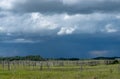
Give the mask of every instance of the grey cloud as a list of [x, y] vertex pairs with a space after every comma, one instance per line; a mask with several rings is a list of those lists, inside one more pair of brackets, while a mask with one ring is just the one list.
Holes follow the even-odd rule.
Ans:
[[0, 34], [1, 39], [0, 37], [0, 43], [10, 43], [8, 44], [17, 43], [29, 43], [30, 44], [43, 42], [48, 39], [45, 38], [47, 37], [42, 37], [38, 35], [14, 35], [16, 34], [12, 35], [8, 35]]
[[116, 17], [119, 15], [113, 14], [107, 14], [95, 13], [86, 15], [82, 14], [77, 14], [73, 15], [65, 14], [47, 15], [42, 14], [38, 13], [28, 13], [23, 15], [11, 14], [7, 14], [8, 16], [1, 18], [0, 19], [0, 31], [1, 35], [3, 33], [7, 35], [18, 34], [18, 35], [21, 34], [25, 35], [26, 34], [36, 34], [44, 36], [48, 35], [52, 36], [57, 35], [65, 35], [72, 34], [89, 33], [115, 33], [120, 31], [120, 26], [119, 28], [120, 23], [118, 18]]
[[0, 14], [0, 18], [5, 17], [5, 16], [6, 15]]
[[87, 14], [96, 12], [111, 13], [116, 12], [114, 13], [119, 13], [120, 11], [120, 1], [118, 0], [74, 0], [77, 2], [75, 2], [71, 0], [27, 0], [23, 3], [17, 2], [17, 0], [14, 4], [13, 3], [14, 7], [12, 10], [16, 12], [34, 12], [49, 13], [65, 13], [74, 14], [78, 13]]

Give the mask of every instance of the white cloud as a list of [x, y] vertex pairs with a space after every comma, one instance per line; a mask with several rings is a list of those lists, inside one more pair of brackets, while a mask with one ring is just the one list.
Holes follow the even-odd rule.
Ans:
[[0, 27], [0, 32], [3, 32], [4, 30], [4, 28], [2, 27]]
[[81, 0], [62, 0], [63, 4], [72, 5], [77, 3]]
[[70, 18], [70, 16], [66, 14], [65, 14], [63, 19], [65, 20], [69, 20]]
[[0, 8], [5, 9], [9, 9], [13, 8], [12, 3], [16, 0], [0, 0]]
[[35, 41], [27, 39], [21, 38], [16, 38], [18, 39], [6, 40], [5, 40], [1, 42], [8, 43], [35, 43], [39, 41]]
[[8, 10], [13, 10], [11, 9], [15, 8], [15, 3], [24, 3], [26, 1], [24, 0], [19, 0], [21, 1], [13, 0], [0, 0], [0, 8], [7, 11]]
[[[48, 35], [59, 35], [79, 33], [91, 33], [102, 32], [106, 32], [111, 33], [116, 32], [120, 30], [120, 28], [115, 28], [118, 27], [119, 27], [119, 23], [115, 24], [116, 20], [120, 21], [117, 19], [116, 19], [115, 15], [111, 14], [103, 14], [99, 13], [87, 14], [80, 14], [70, 15], [65, 13], [63, 14], [46, 15], [36, 12], [33, 13], [20, 14], [17, 14], [7, 13], [5, 17], [0, 18], [0, 33], [13, 34], [31, 34]], [[112, 25], [113, 26], [107, 25], [109, 24], [109, 20]], [[113, 24], [111, 23], [113, 22]], [[112, 19], [112, 22], [111, 21]]]
[[7, 11], [7, 10], [11, 10], [15, 8], [15, 4], [18, 3], [24, 3], [28, 0], [0, 0], [0, 8]]
[[89, 52], [90, 54], [91, 55], [96, 57], [100, 56], [104, 56], [110, 52], [105, 50], [101, 51], [95, 50], [97, 51], [93, 51]]
[[119, 19], [120, 19], [120, 15], [116, 15], [116, 18]]
[[119, 30], [115, 29], [115, 27], [111, 24], [109, 24], [105, 26], [105, 31], [109, 33], [117, 32]]
[[24, 38], [21, 38], [13, 40], [14, 42], [19, 43], [24, 43], [28, 42], [32, 43], [34, 41], [23, 39]]
[[56, 34], [60, 35], [64, 35], [71, 34], [76, 30], [76, 27], [72, 28], [73, 27], [62, 27], [58, 33]]
[[57, 28], [57, 24], [56, 24], [50, 20], [51, 19], [46, 17], [45, 19], [44, 16], [39, 13], [32, 13], [31, 15], [31, 19], [35, 25], [34, 28], [39, 29], [39, 28], [42, 29], [48, 29], [53, 30]]

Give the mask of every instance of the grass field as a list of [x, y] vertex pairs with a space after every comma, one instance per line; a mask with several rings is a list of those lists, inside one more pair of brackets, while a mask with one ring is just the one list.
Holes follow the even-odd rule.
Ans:
[[62, 66], [50, 67], [49, 69], [46, 67], [43, 68], [43, 70], [40, 70], [39, 67], [37, 67], [33, 69], [32, 70], [32, 66], [30, 70], [28, 67], [22, 68], [23, 67], [19, 67], [14, 69], [14, 66], [10, 71], [6, 70], [3, 70], [2, 66], [0, 66], [0, 79], [120, 79], [120, 72], [119, 65], [118, 64], [114, 65], [106, 65], [90, 66], [85, 66], [81, 68], [80, 66]]

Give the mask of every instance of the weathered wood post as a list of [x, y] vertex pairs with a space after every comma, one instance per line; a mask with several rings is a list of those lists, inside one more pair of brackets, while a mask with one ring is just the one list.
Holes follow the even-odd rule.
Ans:
[[118, 72], [120, 72], [120, 64], [118, 64]]
[[48, 70], [50, 69], [50, 65], [48, 61], [46, 63]]
[[28, 67], [29, 65], [28, 69], [29, 67], [31, 71], [31, 62], [32, 61], [28, 60]]
[[80, 71], [83, 71], [83, 68], [84, 62], [81, 62], [80, 65]]
[[2, 62], [2, 67], [4, 71], [5, 69], [5, 64], [3, 60]]
[[64, 66], [64, 61], [61, 61], [60, 64], [60, 66]]
[[40, 62], [40, 70], [43, 70], [43, 64], [44, 63]]
[[10, 65], [10, 61], [8, 59], [7, 63], [8, 61], [8, 69], [10, 72], [11, 68]]
[[13, 61], [13, 65], [14, 69], [17, 69], [17, 64], [16, 66], [17, 61]]
[[35, 69], [36, 65], [36, 61], [32, 61], [33, 71]]
[[32, 70], [34, 70], [34, 61], [32, 61], [32, 66], [33, 66]]

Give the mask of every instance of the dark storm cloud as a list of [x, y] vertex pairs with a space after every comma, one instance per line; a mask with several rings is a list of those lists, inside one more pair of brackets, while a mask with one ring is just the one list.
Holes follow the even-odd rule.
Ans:
[[[115, 34], [109, 35], [106, 34], [106, 35], [99, 34], [101, 35], [95, 34], [82, 34], [78, 35], [72, 35], [55, 37], [47, 39], [43, 39], [45, 40], [45, 42], [31, 43], [0, 43], [0, 46], [1, 50], [5, 56], [9, 55], [7, 53], [9, 49], [9, 52], [13, 52], [12, 56], [13, 55], [34, 55], [32, 54], [38, 55], [38, 54], [45, 57], [77, 57], [84, 58], [95, 57], [100, 55], [101, 56], [120, 56], [119, 54], [120, 48], [120, 39], [119, 35]], [[41, 38], [39, 37], [35, 38], [31, 37], [24, 37], [24, 39], [31, 39], [29, 38], [36, 40], [41, 40]], [[17, 54], [14, 54], [15, 53]]]
[[68, 0], [26, 0], [25, 2], [21, 3], [19, 2], [18, 4], [17, 1], [13, 4], [14, 6], [13, 11], [20, 12], [34, 12], [49, 13], [68, 13], [72, 14], [81, 13], [86, 14], [96, 12], [110, 13], [117, 12], [115, 13], [120, 12], [120, 1], [118, 0], [74, 0], [76, 1]]
[[11, 52], [11, 55], [22, 55], [37, 54], [41, 55], [45, 57], [79, 57], [83, 58], [92, 57], [97, 55], [114, 56], [119, 56], [120, 46], [120, 0], [0, 0], [0, 53], [1, 57], [2, 55], [6, 56], [8, 55], [8, 51]]

